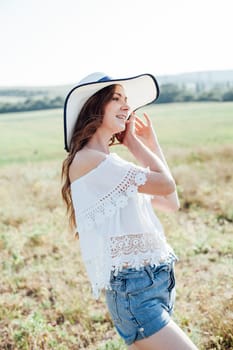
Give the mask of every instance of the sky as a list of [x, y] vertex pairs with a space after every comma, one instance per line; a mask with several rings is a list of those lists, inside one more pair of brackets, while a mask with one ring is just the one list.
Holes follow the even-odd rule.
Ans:
[[144, 73], [151, 73], [155, 76], [197, 71], [233, 69], [233, 23], [232, 19], [233, 9], [233, 0], [0, 0], [0, 86], [43, 86], [52, 85], [75, 84], [84, 77], [93, 72], [103, 72], [114, 78], [128, 77]]

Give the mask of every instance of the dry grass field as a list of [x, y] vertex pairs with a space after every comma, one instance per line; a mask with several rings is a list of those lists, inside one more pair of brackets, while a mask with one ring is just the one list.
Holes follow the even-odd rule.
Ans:
[[[60, 173], [62, 160], [65, 155], [62, 149], [62, 110], [0, 115], [1, 138], [0, 143], [0, 287], [0, 349], [9, 350], [74, 350], [78, 349], [99, 350], [125, 350], [126, 348], [114, 330], [102, 297], [98, 302], [92, 299], [90, 289], [80, 256], [79, 243], [68, 230], [64, 207], [60, 193]], [[164, 226], [168, 240], [179, 257], [179, 261], [176, 266], [177, 296], [174, 319], [189, 335], [201, 350], [233, 350], [233, 241], [232, 237], [233, 209], [232, 203], [233, 195], [233, 103], [196, 103], [190, 104], [161, 105], [146, 108], [151, 115], [160, 140], [177, 183], [182, 207], [178, 213], [166, 214], [158, 212]], [[118, 147], [117, 151], [127, 158], [129, 153]]]

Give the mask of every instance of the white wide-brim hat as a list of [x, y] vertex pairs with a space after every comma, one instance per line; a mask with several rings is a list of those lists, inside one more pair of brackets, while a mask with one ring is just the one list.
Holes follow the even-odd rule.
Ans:
[[69, 152], [72, 135], [75, 124], [79, 114], [83, 106], [88, 99], [98, 91], [109, 85], [116, 84], [122, 85], [125, 90], [127, 98], [127, 104], [129, 105], [130, 109], [129, 113], [156, 100], [159, 95], [159, 86], [154, 76], [150, 74], [143, 74], [133, 77], [121, 79], [113, 79], [107, 76], [103, 73], [93, 73], [80, 81], [78, 85], [73, 88], [67, 95], [64, 106], [64, 134], [65, 150]]

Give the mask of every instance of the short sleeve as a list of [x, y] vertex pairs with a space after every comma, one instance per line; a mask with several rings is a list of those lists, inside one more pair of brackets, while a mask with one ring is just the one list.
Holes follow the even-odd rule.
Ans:
[[[132, 163], [123, 160], [117, 156], [109, 158], [90, 175], [83, 181], [83, 188], [85, 188], [85, 193], [83, 191], [83, 196], [86, 195], [82, 205], [82, 200], [78, 205], [78, 210], [76, 210], [77, 228], [78, 231], [89, 231], [104, 223], [106, 219], [113, 217], [118, 210], [127, 206], [130, 199], [131, 199], [138, 195], [138, 187], [145, 184], [147, 180], [147, 175], [150, 169], [140, 167]], [[73, 198], [75, 202], [74, 195]]]

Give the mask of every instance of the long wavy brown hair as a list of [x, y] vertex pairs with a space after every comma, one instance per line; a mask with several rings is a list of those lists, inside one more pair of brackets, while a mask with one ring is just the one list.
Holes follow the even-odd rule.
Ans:
[[[76, 153], [84, 147], [92, 137], [102, 123], [106, 105], [112, 98], [116, 88], [117, 84], [112, 84], [98, 91], [93, 95], [89, 98], [83, 106], [78, 116], [74, 127], [73, 132], [70, 143], [69, 152], [67, 157], [64, 161], [62, 167], [62, 179], [63, 183], [62, 190], [62, 197], [66, 204], [67, 212], [69, 219], [70, 228], [73, 230], [76, 227], [75, 214], [72, 202], [71, 193], [69, 173], [70, 164], [71, 165]], [[115, 140], [114, 134], [109, 143], [109, 145], [114, 144]]]

